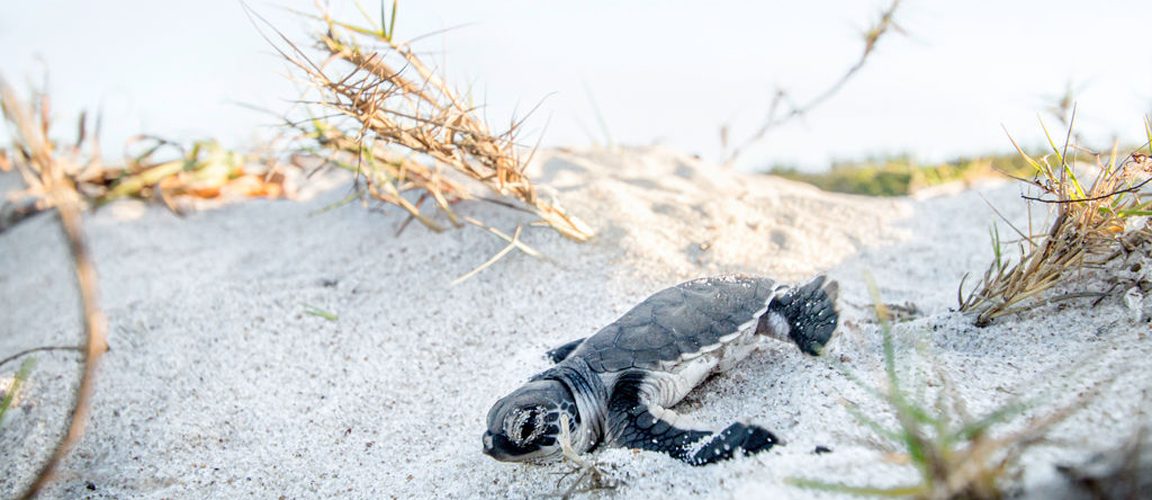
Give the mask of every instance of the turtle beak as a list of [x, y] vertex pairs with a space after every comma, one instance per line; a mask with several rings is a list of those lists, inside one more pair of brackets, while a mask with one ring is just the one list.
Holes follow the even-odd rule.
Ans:
[[493, 436], [490, 431], [486, 431], [483, 437], [483, 452], [491, 457], [494, 451], [493, 440]]
[[492, 433], [491, 431], [487, 431], [483, 436], [483, 453], [498, 461], [505, 462], [521, 461], [525, 458], [523, 456], [513, 452], [517, 449], [509, 440], [502, 435]]
[[513, 457], [506, 451], [506, 447], [501, 444], [505, 441], [501, 436], [494, 435], [491, 431], [486, 431], [483, 437], [483, 453], [499, 461], [504, 462], [512, 460]]

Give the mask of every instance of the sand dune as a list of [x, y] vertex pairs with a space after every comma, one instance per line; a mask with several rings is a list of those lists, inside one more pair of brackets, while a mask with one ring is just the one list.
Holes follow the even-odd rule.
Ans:
[[[537, 160], [536, 175], [600, 233], [591, 244], [575, 244], [543, 228], [526, 228], [523, 239], [548, 257], [541, 261], [516, 252], [456, 287], [449, 284], [501, 249], [506, 243], [474, 227], [437, 235], [416, 224], [395, 235], [405, 216], [398, 210], [370, 211], [354, 204], [320, 212], [347, 194], [347, 182], [335, 183], [304, 202], [253, 201], [177, 217], [160, 208], [124, 201], [89, 215], [87, 227], [102, 281], [103, 304], [109, 319], [111, 350], [103, 360], [88, 430], [46, 496], [182, 498], [287, 497], [536, 497], [554, 492], [567, 465], [516, 465], [495, 462], [479, 452], [486, 412], [495, 400], [547, 366], [545, 350], [597, 330], [654, 291], [694, 277], [728, 273], [762, 274], [794, 282], [825, 272], [842, 282], [842, 326], [827, 358], [804, 357], [793, 345], [769, 344], [728, 375], [711, 380], [675, 410], [717, 427], [742, 419], [766, 425], [789, 443], [769, 453], [702, 468], [690, 468], [661, 455], [620, 450], [597, 452], [592, 457], [624, 483], [618, 493], [626, 497], [802, 498], [814, 494], [783, 483], [798, 475], [854, 484], [895, 485], [915, 478], [912, 468], [884, 461], [871, 434], [845, 411], [843, 400], [887, 423], [884, 407], [843, 375], [843, 369], [880, 384], [880, 343], [863, 275], [872, 274], [886, 302], [913, 305], [920, 313], [898, 326], [902, 367], [914, 371], [936, 364], [949, 372], [973, 413], [987, 412], [1013, 397], [1036, 395], [1041, 403], [1028, 415], [1043, 415], [1101, 378], [1116, 378], [1092, 404], [1056, 429], [1061, 444], [1034, 448], [1024, 456], [1023, 491], [1039, 497], [1062, 488], [1054, 463], [1073, 463], [1121, 441], [1148, 418], [1141, 405], [1152, 379], [1148, 323], [1134, 321], [1125, 305], [1112, 299], [1090, 309], [1083, 301], [1052, 305], [979, 329], [951, 310], [962, 275], [982, 272], [991, 257], [987, 228], [996, 218], [982, 197], [1019, 222], [1026, 215], [1015, 184], [997, 184], [921, 200], [889, 200], [830, 194], [784, 180], [735, 172], [659, 149], [549, 151]], [[31, 347], [79, 342], [76, 298], [63, 243], [51, 218], [40, 216], [0, 235], [0, 355]], [[10, 497], [29, 479], [59, 434], [76, 376], [75, 354], [42, 354], [23, 395], [0, 429], [0, 497]], [[484, 203], [459, 208], [509, 232], [528, 217]], [[335, 313], [336, 322], [306, 313], [309, 307]], [[1085, 275], [1082, 286], [1105, 288], [1103, 278]], [[812, 454], [817, 444], [833, 449], [831, 454]]]

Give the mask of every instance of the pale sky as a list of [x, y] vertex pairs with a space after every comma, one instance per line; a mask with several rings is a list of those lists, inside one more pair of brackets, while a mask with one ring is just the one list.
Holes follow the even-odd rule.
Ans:
[[[719, 129], [727, 123], [738, 140], [752, 133], [778, 85], [802, 102], [827, 86], [856, 59], [861, 48], [859, 34], [886, 2], [869, 0], [751, 1], [543, 1], [409, 0], [401, 3], [397, 36], [404, 39], [459, 25], [454, 30], [419, 41], [416, 48], [433, 52], [448, 81], [472, 88], [494, 124], [506, 123], [514, 110], [526, 111], [547, 96], [532, 122], [546, 145], [578, 147], [606, 140], [592, 103], [600, 110], [612, 143], [661, 145], [719, 160]], [[818, 170], [833, 159], [906, 152], [927, 160], [1010, 149], [1002, 125], [1025, 144], [1041, 144], [1036, 116], [1072, 82], [1078, 91], [1080, 129], [1095, 141], [1143, 142], [1142, 117], [1152, 111], [1152, 1], [1087, 2], [1064, 0], [972, 1], [906, 0], [897, 18], [910, 34], [885, 39], [866, 68], [838, 95], [801, 121], [780, 129], [745, 155], [739, 166], [750, 169], [791, 163]], [[74, 113], [81, 108], [104, 109], [106, 150], [118, 151], [127, 137], [139, 131], [185, 140], [211, 136], [237, 147], [272, 132], [273, 119], [240, 106], [241, 102], [285, 112], [298, 93], [284, 76], [288, 70], [251, 25], [238, 1], [80, 0], [2, 1], [0, 7], [0, 74], [22, 89], [48, 71], [60, 130], [72, 133]], [[315, 26], [276, 7], [312, 10], [311, 0], [249, 3], [297, 40]], [[349, 2], [332, 0], [338, 11], [357, 17]]]

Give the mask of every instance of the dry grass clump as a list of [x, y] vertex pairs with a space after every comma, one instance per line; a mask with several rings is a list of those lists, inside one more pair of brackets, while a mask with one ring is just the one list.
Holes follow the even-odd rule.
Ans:
[[473, 192], [466, 182], [477, 183], [500, 196], [497, 203], [534, 213], [544, 223], [568, 238], [583, 242], [593, 235], [591, 228], [567, 212], [554, 200], [540, 195], [535, 184], [523, 173], [528, 159], [522, 158], [516, 136], [523, 121], [513, 122], [505, 132], [494, 132], [478, 114], [478, 107], [443, 81], [408, 44], [395, 40], [396, 3], [392, 5], [390, 21], [382, 6], [380, 27], [362, 27], [332, 19], [326, 12], [318, 18], [326, 28], [311, 40], [324, 59], [319, 63], [280, 33], [284, 48], [272, 43], [290, 63], [304, 73], [321, 98], [312, 104], [322, 106], [328, 114], [291, 124], [316, 145], [315, 152], [363, 177], [368, 195], [406, 210], [414, 218], [435, 231], [445, 229], [426, 212], [424, 203], [429, 202], [456, 227], [466, 222], [451, 207], [460, 200], [487, 199]]
[[[154, 137], [144, 137], [139, 139], [147, 148], [145, 152], [131, 159], [125, 166], [98, 171], [97, 183], [85, 187], [95, 190], [93, 198], [100, 204], [124, 198], [158, 199], [175, 212], [182, 212], [186, 201], [214, 199], [263, 198], [279, 198], [289, 196], [291, 191], [286, 185], [287, 167], [272, 160], [261, 161], [253, 156], [226, 149], [214, 140], [198, 140], [187, 147]], [[165, 150], [177, 152], [172, 159], [162, 160], [159, 152]]]
[[[1052, 152], [1038, 159], [1028, 155], [1013, 141], [1019, 153], [1035, 170], [1034, 178], [1020, 180], [1039, 190], [1039, 196], [1023, 196], [1030, 201], [1048, 207], [1055, 217], [1045, 232], [1038, 234], [1011, 226], [1020, 237], [1019, 254], [1015, 261], [1002, 255], [999, 238], [994, 234], [993, 243], [995, 258], [974, 290], [964, 295], [962, 282], [959, 294], [960, 310], [976, 314], [976, 325], [984, 326], [999, 317], [1034, 308], [1051, 298], [1044, 293], [1065, 282], [1079, 270], [1100, 268], [1152, 240], [1152, 231], [1147, 223], [1147, 216], [1152, 215], [1152, 202], [1144, 199], [1149, 193], [1145, 187], [1152, 178], [1152, 161], [1146, 153], [1134, 152], [1121, 158], [1115, 147], [1107, 157], [1097, 154], [1095, 164], [1085, 171], [1078, 168], [1068, 149], [1078, 150], [1067, 143], [1061, 148], [1049, 137]], [[1152, 125], [1146, 124], [1150, 147], [1152, 154]]]
[[[1018, 467], [1019, 458], [1028, 448], [1044, 441], [1049, 430], [1072, 415], [1095, 397], [1095, 388], [1080, 395], [1067, 405], [1044, 416], [1032, 419], [1013, 432], [995, 435], [994, 428], [1009, 424], [1028, 408], [1027, 404], [1015, 401], [1007, 403], [981, 417], [971, 415], [963, 398], [958, 394], [946, 373], [938, 368], [915, 387], [899, 377], [889, 313], [884, 305], [877, 300], [876, 311], [883, 337], [883, 355], [887, 387], [873, 389], [849, 374], [853, 381], [886, 403], [898, 426], [892, 429], [856, 409], [852, 403], [846, 401], [846, 407], [855, 419], [879, 437], [883, 451], [916, 468], [920, 479], [916, 483], [894, 487], [849, 485], [809, 479], [790, 479], [790, 483], [799, 487], [858, 495], [944, 499], [967, 498], [995, 499], [1005, 497], [1005, 482]], [[924, 403], [926, 386], [939, 388], [933, 401]]]
[[51, 101], [48, 95], [40, 94], [30, 102], [20, 98], [13, 89], [0, 80], [0, 108], [10, 128], [12, 140], [10, 149], [0, 150], [0, 171], [18, 171], [27, 187], [24, 191], [8, 194], [5, 208], [0, 211], [0, 232], [30, 216], [54, 207], [42, 168], [53, 161], [80, 197], [83, 207], [93, 206], [124, 198], [156, 199], [178, 213], [193, 200], [259, 197], [275, 198], [287, 196], [285, 167], [274, 162], [259, 162], [253, 157], [225, 149], [213, 140], [198, 141], [187, 147], [155, 137], [139, 137], [135, 142], [142, 152], [129, 158], [121, 165], [105, 165], [102, 160], [98, 134], [99, 120], [94, 131], [89, 131], [89, 120], [83, 114], [78, 121], [76, 140], [70, 144], [61, 143], [52, 138]]

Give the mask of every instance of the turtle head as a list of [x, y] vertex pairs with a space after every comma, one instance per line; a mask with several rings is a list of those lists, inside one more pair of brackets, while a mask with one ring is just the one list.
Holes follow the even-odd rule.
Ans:
[[576, 436], [580, 428], [578, 413], [574, 397], [564, 384], [556, 380], [537, 380], [528, 383], [497, 402], [488, 413], [488, 428], [483, 437], [484, 453], [500, 461], [529, 461], [542, 460], [559, 456], [562, 452], [560, 441], [561, 415], [567, 414], [571, 435]]

